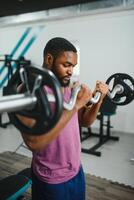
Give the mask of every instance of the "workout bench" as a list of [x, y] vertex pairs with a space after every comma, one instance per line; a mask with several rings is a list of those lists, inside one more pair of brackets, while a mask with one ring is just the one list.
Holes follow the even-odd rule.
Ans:
[[22, 198], [25, 191], [30, 187], [32, 183], [31, 176], [31, 169], [29, 168], [27, 168], [14, 175], [12, 175], [0, 180], [0, 200], [15, 200], [24, 199]]

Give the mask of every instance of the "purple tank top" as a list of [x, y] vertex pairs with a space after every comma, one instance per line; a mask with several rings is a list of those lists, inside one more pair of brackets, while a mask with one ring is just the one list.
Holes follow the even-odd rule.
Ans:
[[[37, 177], [41, 180], [48, 183], [55, 184], [65, 182], [69, 180], [77, 174], [79, 170], [80, 164], [80, 156], [81, 148], [80, 139], [79, 128], [78, 119], [78, 115], [76, 112], [71, 119], [62, 130], [58, 137], [55, 139], [48, 145], [41, 150], [33, 153], [33, 158], [32, 162], [33, 170]], [[68, 102], [70, 97], [71, 92], [69, 88], [65, 88], [64, 95], [64, 101]]]

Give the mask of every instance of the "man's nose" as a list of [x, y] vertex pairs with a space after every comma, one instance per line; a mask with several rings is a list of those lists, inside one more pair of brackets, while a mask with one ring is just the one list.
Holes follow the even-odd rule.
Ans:
[[67, 73], [70, 75], [72, 75], [73, 71], [73, 67], [71, 65], [68, 69]]

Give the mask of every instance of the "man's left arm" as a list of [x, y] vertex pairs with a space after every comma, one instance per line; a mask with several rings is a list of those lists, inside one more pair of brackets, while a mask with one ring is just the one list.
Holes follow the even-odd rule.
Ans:
[[96, 104], [92, 104], [94, 105], [88, 107], [86, 106], [81, 109], [78, 114], [79, 114], [79, 121], [80, 125], [84, 127], [88, 127], [95, 121], [100, 108], [104, 98], [106, 95], [108, 91], [108, 85], [99, 81], [96, 82], [96, 87], [94, 91], [94, 94], [97, 90], [98, 91], [101, 93], [101, 96], [99, 100]]

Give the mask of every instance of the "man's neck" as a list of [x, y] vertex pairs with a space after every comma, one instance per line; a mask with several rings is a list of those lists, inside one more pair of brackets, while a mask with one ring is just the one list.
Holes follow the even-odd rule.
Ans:
[[64, 95], [64, 92], [65, 88], [63, 87], [61, 87], [61, 90]]

